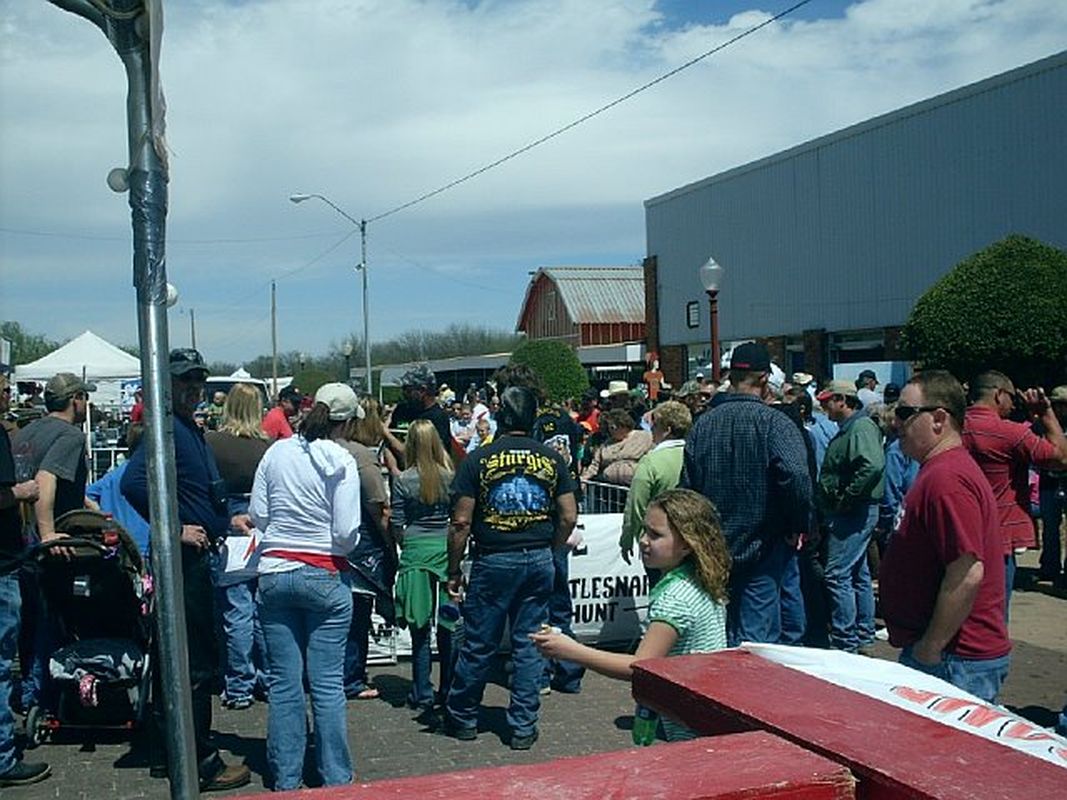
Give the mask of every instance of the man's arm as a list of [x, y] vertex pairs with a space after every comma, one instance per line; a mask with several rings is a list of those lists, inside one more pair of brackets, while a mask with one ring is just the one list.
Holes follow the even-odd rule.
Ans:
[[[1067, 469], [1067, 438], [1049, 401], [1041, 389], [1029, 389], [1024, 394], [1024, 400], [1032, 416], [1042, 427], [1044, 431], [1043, 439], [1052, 447], [1030, 447], [1030, 458], [1035, 466], [1044, 469]], [[1029, 435], [1024, 440], [1030, 439]]]
[[33, 479], [8, 486], [0, 486], [0, 509], [4, 509], [12, 507], [21, 501], [30, 502], [37, 501], [39, 494], [37, 482]]
[[774, 487], [781, 503], [780, 509], [787, 517], [785, 527], [787, 538], [794, 539], [798, 534], [810, 533], [813, 506], [812, 485], [806, 461], [806, 450], [799, 430], [786, 416], [779, 415], [780, 419], [775, 421], [775, 427], [771, 432], [769, 455], [770, 484]]
[[450, 595], [454, 598], [458, 598], [462, 585], [462, 572], [460, 566], [466, 551], [475, 501], [473, 497], [459, 496], [454, 505], [448, 536], [448, 575], [447, 588]]
[[55, 475], [45, 470], [39, 470], [35, 477], [39, 490], [39, 496], [37, 501], [34, 505], [34, 512], [38, 532], [42, 542], [56, 537], [57, 533], [55, 529], [54, 508], [57, 485], [57, 479]]
[[[853, 438], [853, 451], [851, 455], [852, 479], [842, 492], [841, 503], [842, 508], [851, 508], [861, 501], [866, 501], [885, 473], [886, 462], [880, 434], [872, 420], [870, 425], [864, 424]], [[862, 424], [864, 420], [859, 420], [856, 425]]]
[[984, 575], [984, 566], [974, 554], [966, 553], [948, 565], [941, 583], [931, 619], [923, 635], [913, 646], [913, 654], [919, 662], [929, 664], [939, 663], [945, 648], [958, 631], [970, 613]]
[[568, 492], [557, 497], [557, 511], [558, 520], [556, 534], [553, 546], [560, 547], [566, 544], [577, 522], [577, 506], [573, 492]]

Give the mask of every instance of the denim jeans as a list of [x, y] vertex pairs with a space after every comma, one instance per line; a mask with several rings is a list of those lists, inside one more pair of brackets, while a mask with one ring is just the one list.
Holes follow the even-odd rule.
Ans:
[[[422, 709], [433, 707], [435, 698], [432, 682], [432, 656], [430, 638], [433, 627], [432, 623], [419, 628], [411, 628], [412, 654], [412, 685], [407, 699], [411, 706]], [[440, 697], [443, 701], [447, 694], [451, 681], [451, 633], [442, 626], [437, 626], [435, 631], [440, 668]]]
[[914, 658], [911, 646], [906, 646], [898, 657], [900, 663], [913, 669], [939, 678], [991, 704], [996, 704], [1000, 688], [1009, 671], [1010, 663], [1010, 654], [992, 659], [964, 659], [949, 653], [943, 653], [941, 663], [932, 666], [920, 663]]
[[828, 521], [827, 558], [825, 573], [826, 589], [830, 601], [831, 647], [851, 652], [872, 642], [875, 634], [873, 585], [867, 559], [867, 549], [878, 518], [878, 505], [872, 504], [861, 506], [848, 512], [832, 515]]
[[1042, 526], [1042, 547], [1040, 559], [1040, 573], [1042, 577], [1054, 579], [1058, 578], [1064, 570], [1065, 562], [1061, 549], [1060, 533], [1061, 519], [1067, 515], [1067, 496], [1060, 494], [1064, 490], [1044, 489], [1040, 493], [1040, 503]]
[[732, 571], [729, 580], [729, 603], [727, 607], [727, 638], [729, 646], [734, 647], [745, 641], [761, 643], [778, 643], [782, 632], [781, 619], [781, 593], [782, 583], [790, 560], [795, 553], [783, 538], [768, 545], [758, 561]]
[[781, 596], [781, 633], [779, 641], [781, 644], [798, 646], [804, 643], [807, 617], [806, 619], [804, 598], [801, 587], [800, 573], [798, 559], [798, 555], [795, 551], [787, 562], [783, 576], [780, 592]]
[[44, 609], [44, 600], [36, 574], [23, 571], [18, 577], [22, 607], [19, 635], [20, 687], [20, 704], [24, 712], [37, 705], [50, 705], [50, 698], [44, 696], [49, 687], [46, 678], [49, 658], [57, 640], [54, 622]]
[[21, 602], [19, 583], [16, 573], [0, 576], [0, 774], [4, 774], [16, 766], [18, 760], [15, 748], [14, 732], [15, 722], [11, 707], [11, 702], [14, 685], [11, 676], [11, 667], [17, 652]]
[[301, 783], [308, 731], [305, 707], [304, 676], [306, 672], [314, 721], [314, 743], [318, 771], [325, 786], [350, 783], [354, 774], [346, 734], [346, 708], [343, 685], [344, 647], [352, 612], [352, 593], [340, 574], [308, 565], [290, 571], [259, 576], [259, 612], [267, 648], [269, 703], [267, 731], [267, 756], [274, 778], [274, 790], [297, 789]]
[[457, 661], [454, 678], [447, 700], [447, 712], [457, 728], [472, 728], [477, 726], [478, 709], [506, 621], [510, 623], [513, 671], [511, 693], [507, 720], [514, 736], [528, 736], [536, 730], [540, 704], [539, 687], [544, 667], [543, 660], [529, 637], [548, 617], [548, 606], [553, 584], [554, 570], [551, 548], [484, 554], [475, 558], [463, 607], [465, 639]]
[[257, 588], [257, 580], [253, 579], [217, 588], [216, 598], [221, 615], [225, 654], [224, 690], [227, 701], [232, 701], [251, 698], [255, 690], [264, 688], [266, 679], [262, 671], [265, 645], [256, 609], [255, 595]]
[[[199, 775], [204, 781], [213, 778], [225, 768], [211, 739], [212, 709], [212, 690], [218, 664], [218, 651], [215, 626], [214, 591], [209, 553], [187, 546], [181, 546], [183, 582], [183, 602], [185, 610], [194, 740], [196, 745]], [[164, 732], [167, 724], [162, 696], [162, 675], [158, 668], [153, 673], [153, 700], [152, 727], [149, 738], [151, 763], [162, 765], [167, 763]], [[155, 664], [160, 665], [157, 635], [155, 648]]]
[[344, 650], [344, 689], [346, 696], [353, 697], [369, 687], [368, 676], [366, 667], [369, 647], [369, 639], [374, 596], [357, 592], [352, 595], [352, 614]]
[[[554, 577], [552, 590], [549, 600], [548, 622], [560, 628], [563, 633], [573, 637], [572, 625], [573, 611], [569, 580], [569, 564], [570, 548], [565, 546], [553, 550]], [[581, 683], [585, 668], [571, 661], [546, 660], [541, 683], [542, 688], [550, 686], [566, 693], [576, 693], [580, 691]]]

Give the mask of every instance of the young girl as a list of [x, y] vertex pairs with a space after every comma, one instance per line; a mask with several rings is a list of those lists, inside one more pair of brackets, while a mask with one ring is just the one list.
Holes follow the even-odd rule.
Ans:
[[[663, 571], [664, 575], [652, 590], [647, 630], [635, 654], [612, 653], [585, 646], [562, 634], [547, 632], [530, 635], [544, 657], [572, 661], [612, 678], [629, 681], [635, 661], [658, 657], [711, 652], [726, 648], [725, 607], [730, 559], [716, 512], [710, 502], [697, 492], [685, 489], [673, 489], [662, 493], [649, 504], [639, 545], [644, 566]], [[693, 731], [664, 718], [663, 726], [669, 741], [694, 737]]]

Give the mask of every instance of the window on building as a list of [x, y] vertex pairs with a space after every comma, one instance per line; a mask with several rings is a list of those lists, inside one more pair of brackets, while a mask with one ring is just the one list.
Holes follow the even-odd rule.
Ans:
[[688, 328], [698, 328], [700, 325], [700, 303], [697, 301], [692, 301], [686, 304], [686, 319]]
[[556, 291], [551, 289], [545, 292], [544, 297], [545, 307], [546, 305], [545, 317], [547, 321], [552, 322], [556, 321]]

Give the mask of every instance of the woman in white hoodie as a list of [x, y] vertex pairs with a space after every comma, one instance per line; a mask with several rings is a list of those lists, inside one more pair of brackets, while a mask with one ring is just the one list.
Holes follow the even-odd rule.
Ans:
[[343, 681], [344, 649], [352, 613], [352, 594], [345, 576], [346, 556], [357, 543], [360, 518], [360, 481], [356, 462], [345, 449], [330, 439], [357, 414], [358, 400], [351, 388], [337, 382], [321, 387], [296, 436], [277, 442], [267, 450], [256, 472], [249, 511], [256, 528], [262, 532], [262, 554], [259, 564], [259, 613], [267, 649], [269, 698], [267, 754], [276, 790], [296, 789], [301, 783], [307, 736], [303, 677], [306, 672], [314, 718], [314, 735], [317, 766], [324, 785], [348, 784], [354, 773], [347, 743]]

